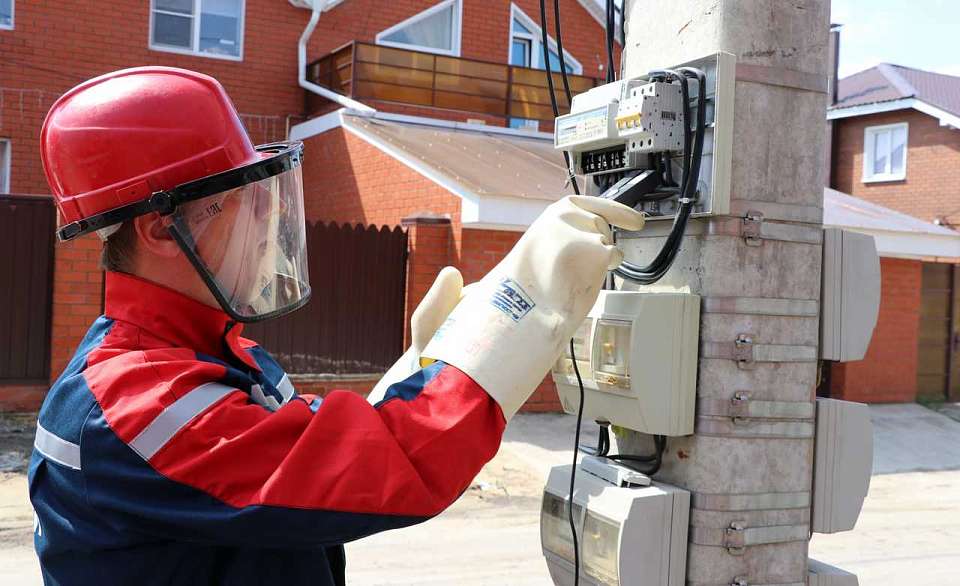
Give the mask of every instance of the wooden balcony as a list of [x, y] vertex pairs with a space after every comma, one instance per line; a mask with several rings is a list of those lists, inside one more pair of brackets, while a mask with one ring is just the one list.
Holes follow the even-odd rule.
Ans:
[[[546, 73], [542, 70], [395, 48], [354, 41], [309, 64], [306, 75], [309, 81], [365, 103], [379, 102], [497, 117], [505, 123], [512, 117], [552, 122], [553, 118]], [[597, 85], [598, 79], [577, 75], [567, 75], [574, 96]], [[314, 114], [330, 108], [330, 103], [317, 95], [307, 92], [307, 113]], [[554, 72], [555, 93], [562, 114], [568, 111], [560, 74]]]

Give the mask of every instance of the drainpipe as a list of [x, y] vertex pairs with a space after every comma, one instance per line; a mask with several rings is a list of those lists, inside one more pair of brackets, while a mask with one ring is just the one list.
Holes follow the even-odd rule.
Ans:
[[298, 82], [301, 87], [324, 98], [337, 103], [346, 108], [362, 113], [372, 114], [377, 110], [351, 98], [306, 80], [306, 52], [307, 43], [314, 30], [320, 15], [323, 10], [322, 5], [328, 0], [290, 0], [291, 4], [297, 7], [313, 9], [309, 23], [299, 39], [298, 50]]

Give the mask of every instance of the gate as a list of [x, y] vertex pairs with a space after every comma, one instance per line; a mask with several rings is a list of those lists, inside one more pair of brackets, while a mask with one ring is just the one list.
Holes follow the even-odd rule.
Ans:
[[957, 354], [960, 349], [960, 288], [957, 283], [960, 278], [956, 265], [924, 262], [922, 270], [922, 300], [920, 316], [918, 350], [917, 394], [920, 399], [956, 401], [960, 399], [960, 361]]
[[318, 223], [307, 226], [308, 266], [312, 296], [306, 306], [282, 318], [248, 325], [243, 335], [257, 341], [276, 358], [289, 374], [308, 375], [327, 374], [338, 375], [375, 374], [385, 372], [402, 352], [405, 305], [407, 234], [400, 228], [383, 228]]
[[47, 384], [49, 375], [54, 233], [56, 226], [55, 208], [50, 197], [5, 195], [0, 197], [0, 384]]

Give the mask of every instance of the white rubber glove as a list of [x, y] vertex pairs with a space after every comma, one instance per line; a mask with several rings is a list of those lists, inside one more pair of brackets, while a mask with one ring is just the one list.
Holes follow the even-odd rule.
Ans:
[[633, 231], [641, 229], [644, 223], [643, 214], [618, 203], [593, 197], [569, 196], [549, 206], [531, 226], [509, 254], [463, 298], [423, 351], [423, 357], [443, 361], [465, 372], [498, 402], [507, 421], [511, 418], [537, 387], [596, 301], [607, 270], [620, 265], [622, 254], [613, 244], [610, 223]]
[[411, 346], [381, 379], [367, 397], [368, 402], [375, 405], [382, 399], [390, 385], [405, 379], [421, 368], [420, 356], [424, 348], [459, 301], [464, 290], [462, 275], [456, 268], [448, 266], [441, 270], [433, 284], [411, 316]]

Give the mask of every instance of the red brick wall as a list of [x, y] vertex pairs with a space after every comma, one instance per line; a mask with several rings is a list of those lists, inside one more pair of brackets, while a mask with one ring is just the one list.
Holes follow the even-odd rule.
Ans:
[[887, 258], [881, 258], [881, 302], [877, 325], [864, 360], [833, 365], [831, 372], [831, 395], [835, 398], [872, 403], [885, 402], [911, 402], [915, 400], [917, 389], [917, 372], [922, 263], [918, 261]]
[[[879, 114], [835, 120], [836, 131], [833, 176], [833, 185], [836, 189], [928, 221], [943, 216], [960, 227], [960, 131], [940, 126], [938, 119], [910, 109]], [[865, 127], [908, 122], [908, 149], [906, 163], [906, 179], [902, 181], [863, 183], [864, 131]]]
[[[39, 131], [46, 112], [60, 94], [87, 78], [125, 67], [156, 64], [183, 67], [211, 74], [225, 85], [255, 142], [266, 142], [284, 138], [288, 115], [300, 115], [304, 93], [297, 85], [296, 43], [309, 17], [308, 12], [274, 0], [247, 0], [243, 62], [154, 51], [148, 49], [149, 3], [109, 0], [94, 4], [70, 0], [55, 3], [15, 2], [15, 30], [0, 30], [0, 137], [12, 140], [11, 191], [17, 193], [49, 193], [39, 157]], [[100, 243], [95, 235], [67, 244], [56, 245], [51, 352], [51, 380], [59, 375], [92, 321], [101, 313], [101, 272], [98, 267]], [[21, 390], [8, 402], [0, 395], [0, 403], [21, 407], [43, 395], [35, 389], [27, 400]]]

